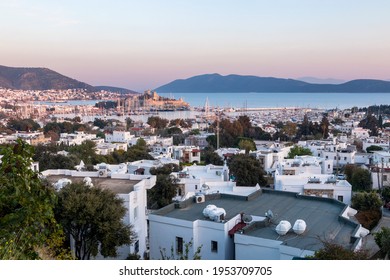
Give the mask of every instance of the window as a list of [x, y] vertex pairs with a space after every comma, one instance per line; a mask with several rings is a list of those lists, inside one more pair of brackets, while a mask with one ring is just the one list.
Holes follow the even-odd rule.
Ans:
[[182, 254], [183, 252], [183, 238], [181, 237], [176, 237], [176, 253], [178, 254]]
[[338, 196], [338, 198], [337, 199], [342, 202], [343, 202], [343, 196]]
[[336, 156], [334, 156], [334, 160], [336, 160]]
[[330, 164], [328, 164], [328, 169], [330, 169]]
[[138, 206], [133, 209], [133, 215], [135, 221], [138, 217]]
[[218, 251], [218, 243], [217, 241], [213, 241], [212, 239], [211, 244], [211, 252], [213, 252], [217, 253]]
[[345, 162], [347, 159], [347, 157], [344, 157]]
[[328, 159], [328, 156], [326, 156], [326, 159]]
[[137, 253], [139, 252], [139, 240], [137, 240], [134, 244], [134, 252]]
[[387, 181], [387, 175], [383, 175], [383, 180], [386, 181]]
[[195, 190], [199, 189], [198, 188], [197, 184], [196, 186], [195, 184]]

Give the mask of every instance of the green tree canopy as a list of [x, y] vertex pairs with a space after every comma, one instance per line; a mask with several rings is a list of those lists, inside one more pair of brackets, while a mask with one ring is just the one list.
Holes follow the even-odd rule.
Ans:
[[229, 167], [231, 175], [233, 175], [238, 186], [254, 186], [257, 184], [261, 185], [265, 185], [266, 181], [264, 177], [264, 171], [261, 166], [260, 162], [253, 157], [252, 156], [239, 154], [232, 157], [228, 162]]
[[367, 153], [372, 153], [374, 151], [382, 151], [383, 149], [381, 146], [373, 145], [370, 146], [366, 148]]
[[370, 210], [379, 210], [382, 205], [382, 202], [378, 194], [374, 192], [359, 192], [352, 196], [351, 205], [354, 209], [361, 211]]
[[33, 150], [31, 146], [19, 139], [15, 145], [1, 148], [0, 153], [2, 155], [0, 169], [0, 259], [35, 259], [39, 257], [37, 249], [45, 245], [49, 236], [58, 230], [57, 224], [54, 218], [55, 195], [52, 188], [43, 184], [39, 178], [37, 173], [31, 169]]
[[309, 258], [320, 260], [367, 260], [369, 256], [368, 257], [368, 252], [363, 250], [357, 251], [353, 251], [343, 247], [341, 245], [329, 242], [324, 242], [324, 247], [321, 249], [315, 252], [314, 256]]
[[303, 147], [295, 145], [295, 146], [291, 148], [289, 153], [288, 156], [289, 159], [293, 159], [295, 156], [312, 155], [311, 149]]
[[252, 139], [247, 138], [243, 138], [239, 140], [238, 147], [243, 150], [245, 150], [245, 153], [248, 154], [250, 150], [251, 151], [256, 151], [256, 145]]
[[123, 220], [126, 210], [123, 204], [123, 200], [117, 197], [114, 193], [109, 190], [103, 189], [96, 186], [91, 188], [83, 184], [74, 183], [66, 186], [61, 189], [58, 194], [58, 205], [56, 208], [56, 215], [58, 220], [62, 225], [66, 234], [72, 237], [75, 243], [75, 254], [77, 259], [89, 259], [99, 253], [105, 257], [113, 257], [117, 256], [117, 249], [119, 246], [132, 244], [136, 237], [131, 225], [125, 225]]
[[38, 123], [31, 119], [12, 119], [10, 120], [9, 121], [7, 127], [12, 130], [19, 131], [35, 131], [39, 129], [40, 127], [40, 125]]
[[360, 168], [356, 168], [354, 172], [353, 173], [351, 180], [352, 187], [354, 191], [360, 190], [364, 191], [368, 191], [371, 190], [372, 186], [372, 183], [370, 171], [365, 169]]
[[205, 162], [205, 164], [222, 165], [223, 165], [223, 161], [221, 158], [215, 151], [212, 147], [207, 147], [202, 151], [201, 156], [201, 160]]
[[390, 252], [390, 228], [386, 227], [382, 227], [381, 230], [374, 234], [374, 238], [376, 243], [379, 247], [381, 251], [384, 258], [387, 260]]
[[161, 118], [157, 116], [152, 116], [148, 118], [147, 122], [152, 128], [161, 129], [165, 128], [169, 122], [167, 119]]
[[161, 208], [172, 203], [173, 196], [175, 198], [177, 187], [177, 180], [173, 176], [156, 171], [157, 176], [155, 185], [152, 189], [148, 190], [148, 204], [150, 208]]

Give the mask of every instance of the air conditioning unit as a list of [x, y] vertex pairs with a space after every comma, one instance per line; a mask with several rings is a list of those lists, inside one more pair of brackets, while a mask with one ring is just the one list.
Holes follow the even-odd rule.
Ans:
[[98, 171], [98, 176], [101, 177], [107, 177], [107, 170], [106, 169], [102, 169]]
[[201, 203], [205, 202], [205, 195], [201, 194], [199, 194], [195, 196], [195, 202], [197, 203]]

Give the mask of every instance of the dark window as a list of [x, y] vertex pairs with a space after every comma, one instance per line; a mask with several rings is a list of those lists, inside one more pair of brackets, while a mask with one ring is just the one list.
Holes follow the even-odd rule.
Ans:
[[213, 252], [217, 253], [218, 251], [218, 242], [216, 241], [211, 241], [211, 252]]
[[134, 249], [135, 253], [138, 253], [139, 251], [139, 240], [137, 240], [134, 245]]
[[343, 196], [338, 196], [338, 200], [342, 202], [343, 202]]
[[183, 252], [183, 238], [181, 237], [176, 237], [176, 253], [178, 254], [182, 254]]

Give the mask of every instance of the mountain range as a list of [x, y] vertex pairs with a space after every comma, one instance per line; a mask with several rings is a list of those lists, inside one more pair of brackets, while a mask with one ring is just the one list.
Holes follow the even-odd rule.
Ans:
[[338, 84], [318, 84], [310, 83], [298, 80], [269, 77], [248, 76], [238, 75], [231, 75], [223, 76], [219, 74], [206, 74], [183, 79], [179, 79], [154, 89], [158, 92], [165, 93], [197, 93], [205, 92], [209, 93], [216, 92], [236, 93], [241, 92], [266, 92], [270, 93], [285, 92], [324, 92], [322, 93], [331, 92], [369, 93], [373, 92], [390, 93], [390, 82], [388, 81], [369, 79], [360, 79]]
[[[371, 79], [362, 79], [336, 84], [334, 79], [327, 79], [332, 83], [319, 83], [321, 79], [309, 77], [304, 78], [306, 81], [295, 79], [286, 79], [280, 78], [236, 75], [205, 74], [183, 79], [175, 80], [169, 83], [156, 88], [155, 91], [163, 93], [193, 93], [208, 92], [206, 93], [221, 92], [231, 93], [238, 92], [266, 92], [270, 93], [285, 92], [334, 92], [369, 93], [373, 92], [390, 93], [390, 81], [377, 80]], [[138, 92], [127, 89], [109, 86], [93, 86], [68, 77], [47, 68], [8, 67], [0, 65], [0, 88], [5, 88], [25, 90], [42, 90], [55, 89], [59, 90], [70, 89], [85, 89], [89, 92], [93, 92], [104, 90], [123, 94], [130, 93], [134, 94]], [[307, 79], [317, 82], [308, 83]]]
[[76, 89], [85, 89], [89, 92], [95, 92], [103, 90], [124, 94], [129, 93], [138, 93], [132, 90], [122, 88], [107, 86], [93, 86], [68, 77], [47, 68], [12, 67], [2, 66], [0, 64], [0, 88], [5, 88], [21, 90], [46, 90], [53, 89], [57, 90]]

